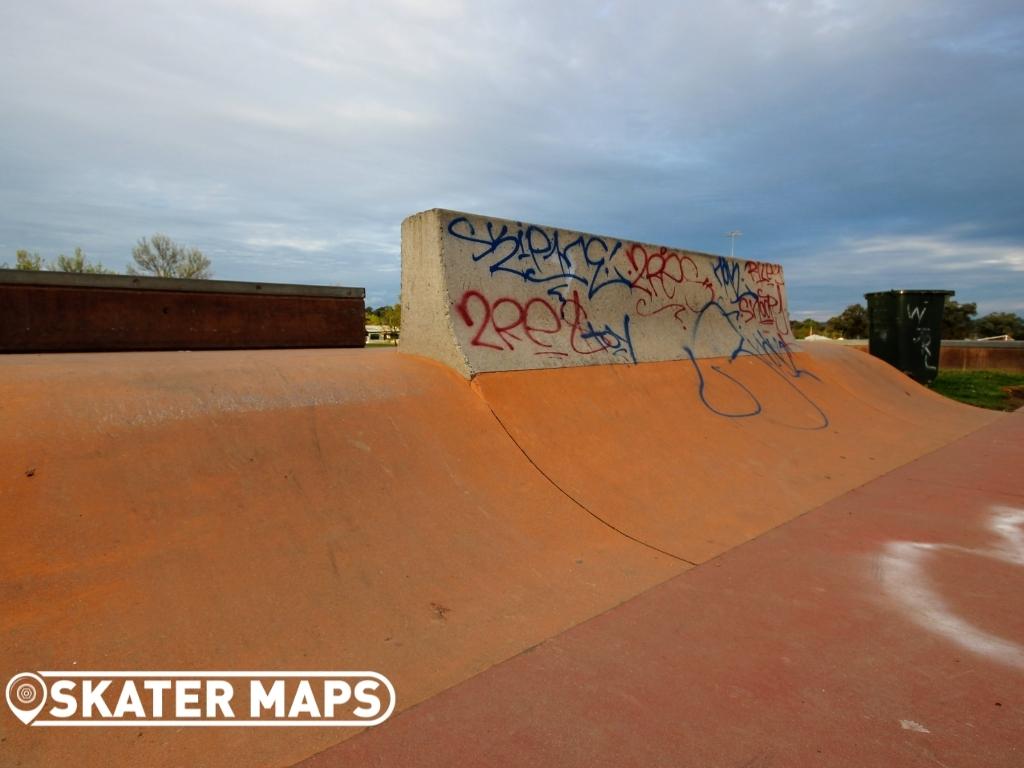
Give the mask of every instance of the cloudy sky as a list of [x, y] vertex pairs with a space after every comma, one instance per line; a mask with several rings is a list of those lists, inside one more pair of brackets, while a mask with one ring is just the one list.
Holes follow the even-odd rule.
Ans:
[[13, 261], [17, 247], [52, 256], [78, 246], [110, 267], [124, 268], [136, 239], [159, 231], [208, 253], [218, 278], [365, 286], [371, 306], [396, 301], [399, 283], [399, 224], [406, 215], [435, 206], [452, 208], [725, 254], [727, 230], [742, 229], [736, 255], [784, 263], [794, 315], [827, 318], [868, 291], [898, 287], [949, 288], [986, 311], [1024, 311], [1024, 6], [1020, 1], [868, 0], [665, 2], [533, 2], [241, 0], [155, 2], [3, 0], [0, 17], [0, 261]]

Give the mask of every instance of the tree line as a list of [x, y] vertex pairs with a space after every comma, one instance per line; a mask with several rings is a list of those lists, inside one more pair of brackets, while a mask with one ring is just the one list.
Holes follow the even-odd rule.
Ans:
[[[974, 339], [1007, 335], [1014, 339], [1024, 339], [1024, 317], [1008, 312], [993, 312], [976, 319], [977, 307], [976, 302], [960, 303], [954, 300], [946, 300], [944, 308], [942, 323], [942, 339], [951, 340]], [[794, 320], [791, 324], [795, 337], [799, 339], [814, 334], [831, 338], [860, 339], [868, 337], [868, 318], [866, 308], [861, 304], [852, 304], [841, 313], [823, 322], [812, 319]]]
[[396, 330], [401, 328], [401, 304], [380, 306], [376, 309], [366, 304], [365, 311], [365, 325], [381, 326], [390, 330]]
[[[123, 274], [175, 278], [208, 279], [213, 276], [211, 261], [199, 249], [177, 244], [167, 236], [159, 233], [149, 238], [141, 238], [132, 250], [132, 262], [128, 264]], [[87, 274], [120, 274], [117, 270], [107, 268], [99, 261], [90, 261], [81, 248], [76, 246], [73, 257], [60, 254], [51, 262], [37, 253], [17, 249], [15, 265], [0, 262], [0, 268], [34, 271], [50, 271]]]

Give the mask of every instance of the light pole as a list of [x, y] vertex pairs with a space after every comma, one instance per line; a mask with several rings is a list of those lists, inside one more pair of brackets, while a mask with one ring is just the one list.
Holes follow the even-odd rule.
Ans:
[[735, 253], [735, 241], [737, 237], [742, 236], [742, 232], [738, 230], [733, 230], [726, 233], [725, 232], [725, 236], [730, 238], [731, 243], [730, 248], [730, 258], [734, 257]]

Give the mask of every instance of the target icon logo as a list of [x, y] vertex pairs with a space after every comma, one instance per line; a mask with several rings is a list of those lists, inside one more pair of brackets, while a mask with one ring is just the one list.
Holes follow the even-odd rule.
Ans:
[[25, 724], [30, 723], [39, 713], [47, 701], [47, 686], [41, 677], [33, 673], [21, 673], [11, 678], [6, 687], [6, 697], [8, 705], [15, 716]]

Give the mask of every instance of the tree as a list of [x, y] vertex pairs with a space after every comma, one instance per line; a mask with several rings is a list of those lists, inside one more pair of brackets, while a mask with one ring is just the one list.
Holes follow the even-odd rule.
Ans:
[[178, 245], [164, 234], [155, 234], [148, 240], [143, 237], [133, 249], [134, 264], [130, 264], [126, 270], [132, 275], [147, 274], [160, 277], [207, 279], [212, 278], [211, 261], [199, 250]]
[[944, 306], [942, 322], [942, 339], [956, 340], [969, 338], [974, 329], [973, 316], [977, 314], [976, 303], [968, 303], [960, 304], [954, 300], [948, 299]]
[[48, 268], [55, 271], [75, 273], [98, 274], [113, 274], [112, 270], [106, 269], [99, 261], [91, 265], [80, 247], [75, 247], [74, 257], [67, 257], [61, 253], [57, 258], [57, 262]]
[[806, 318], [803, 320], [791, 321], [790, 324], [793, 334], [796, 339], [803, 339], [812, 334], [819, 334], [825, 330], [825, 324], [812, 318]]
[[995, 312], [986, 315], [976, 321], [975, 328], [978, 336], [983, 338], [993, 336], [1008, 335], [1015, 339], [1024, 339], [1024, 318], [1009, 312]]
[[392, 330], [399, 330], [401, 325], [401, 304], [395, 304], [395, 305], [383, 307], [377, 310], [383, 324]]
[[[77, 273], [102, 274], [113, 274], [111, 270], [106, 269], [100, 262], [90, 263], [80, 247], [76, 247], [74, 256], [70, 257], [60, 254], [54, 262], [48, 262], [37, 253], [30, 253], [23, 249], [16, 251], [16, 260], [15, 269], [29, 271], [51, 271]], [[0, 268], [9, 268], [5, 262]]]
[[29, 271], [39, 271], [44, 269], [42, 257], [37, 253], [30, 254], [27, 250], [16, 250], [16, 260], [15, 269]]
[[847, 307], [841, 314], [828, 320], [825, 327], [827, 334], [849, 339], [855, 339], [866, 338], [868, 334], [868, 322], [866, 309], [859, 303]]
[[393, 340], [397, 343], [401, 324], [401, 304], [394, 304], [396, 305], [382, 307], [376, 310], [385, 329], [385, 338], [389, 338]]

